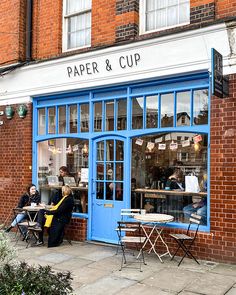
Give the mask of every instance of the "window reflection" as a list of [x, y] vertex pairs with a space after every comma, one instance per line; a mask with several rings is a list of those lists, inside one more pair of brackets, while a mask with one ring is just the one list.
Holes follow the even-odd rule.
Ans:
[[41, 109], [39, 109], [38, 112], [38, 135], [44, 135], [45, 133], [46, 122], [45, 119], [45, 108]]
[[95, 132], [102, 131], [102, 103], [100, 102], [96, 103], [94, 103], [94, 130]]
[[194, 108], [194, 124], [197, 125], [208, 124], [208, 90], [206, 89], [202, 90], [200, 90], [194, 91], [194, 104], [193, 102]]
[[148, 96], [150, 97], [146, 97], [146, 128], [153, 128], [157, 127], [158, 119], [158, 96]]
[[60, 106], [59, 108], [58, 106], [58, 111], [59, 131], [60, 134], [66, 133], [66, 107], [64, 106]]
[[80, 107], [80, 131], [83, 132], [88, 132], [89, 130], [89, 104], [87, 103], [85, 104], [81, 104]]
[[106, 127], [106, 131], [113, 131], [114, 129], [114, 101], [108, 101], [110, 102], [106, 102], [105, 107], [106, 114], [105, 117]]
[[142, 129], [143, 127], [143, 115], [144, 101], [143, 97], [139, 97], [141, 98], [133, 98], [132, 101], [132, 129]]
[[125, 130], [127, 127], [127, 101], [126, 99], [122, 99], [117, 101], [117, 130]]
[[190, 124], [190, 118], [191, 112], [190, 114], [190, 109], [191, 103], [190, 105], [191, 99], [191, 95], [190, 91], [186, 91], [188, 92], [178, 92], [177, 95], [177, 114], [176, 116], [177, 124], [175, 125], [180, 126], [189, 126]]
[[53, 107], [49, 108], [48, 109], [48, 133], [50, 134], [54, 134], [55, 132], [56, 125], [55, 124], [56, 120], [55, 115], [55, 108]]
[[70, 121], [70, 125], [69, 123], [70, 129], [70, 133], [77, 133], [77, 105], [73, 105], [69, 107]]
[[168, 94], [165, 94], [161, 95], [161, 127], [173, 127], [174, 106], [174, 94], [172, 93]]

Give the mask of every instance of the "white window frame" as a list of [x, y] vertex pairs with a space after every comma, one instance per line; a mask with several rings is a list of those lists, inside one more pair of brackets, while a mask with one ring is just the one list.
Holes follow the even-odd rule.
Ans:
[[[67, 15], [66, 13], [67, 1], [68, 0], [63, 0], [63, 17], [62, 15], [63, 21], [62, 19], [63, 23], [62, 29], [63, 27], [62, 34], [62, 51], [65, 52], [69, 51], [73, 51], [77, 49], [87, 48], [91, 46], [91, 34], [90, 37], [90, 43], [84, 46], [75, 47], [71, 48], [68, 48], [68, 19], [73, 16], [76, 16], [84, 14], [90, 12], [92, 17], [92, 7], [89, 8], [91, 9], [86, 9], [75, 12]], [[91, 23], [91, 27], [92, 29], [92, 25]]]
[[[170, 26], [163, 27], [161, 28], [157, 28], [153, 30], [146, 30], [146, 2], [149, 0], [140, 0], [139, 13], [139, 34], [141, 35], [149, 33], [161, 31], [177, 27], [190, 24], [190, 13], [189, 16], [189, 21], [187, 22], [182, 23]], [[190, 4], [190, 0], [189, 1], [189, 6]]]

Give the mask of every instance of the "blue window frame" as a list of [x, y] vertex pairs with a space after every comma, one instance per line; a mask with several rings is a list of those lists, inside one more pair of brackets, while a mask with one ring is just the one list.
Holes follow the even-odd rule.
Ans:
[[[84, 92], [69, 93], [57, 95], [52, 95], [44, 97], [36, 97], [33, 101], [34, 110], [33, 117], [33, 166], [34, 164], [33, 177], [34, 181], [38, 180], [37, 169], [37, 144], [42, 141], [59, 138], [72, 138], [87, 139], [90, 145], [93, 139], [105, 134], [110, 135], [115, 133], [120, 135], [129, 140], [134, 137], [138, 137], [152, 134], [180, 132], [200, 134], [206, 134], [208, 138], [208, 144], [207, 148], [209, 149], [210, 139], [209, 108], [210, 110], [209, 89], [209, 72], [195, 74], [134, 84]], [[209, 150], [207, 156], [207, 162], [208, 180], [209, 178]], [[125, 180], [124, 186], [130, 187], [130, 180]], [[131, 162], [125, 163], [126, 168], [131, 170]], [[188, 158], [187, 154], [183, 152], [180, 157], [184, 158]], [[208, 209], [208, 226], [204, 228], [209, 230], [209, 206]], [[99, 105], [99, 110], [97, 115], [95, 109], [95, 105]], [[75, 111], [72, 119], [71, 107]], [[90, 154], [89, 156], [90, 161], [94, 160]], [[60, 109], [64, 110], [61, 115], [60, 120]], [[110, 116], [112, 123], [108, 122]], [[75, 125], [72, 129], [71, 124]], [[49, 111], [53, 109], [54, 113]]]

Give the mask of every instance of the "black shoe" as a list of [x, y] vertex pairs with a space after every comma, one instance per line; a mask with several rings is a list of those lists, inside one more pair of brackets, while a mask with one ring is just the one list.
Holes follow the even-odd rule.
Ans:
[[13, 227], [11, 226], [10, 226], [4, 230], [6, 231], [4, 232], [10, 232]]

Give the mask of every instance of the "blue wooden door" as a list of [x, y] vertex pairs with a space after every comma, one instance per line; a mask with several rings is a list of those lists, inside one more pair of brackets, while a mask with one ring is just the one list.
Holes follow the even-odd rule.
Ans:
[[125, 142], [123, 138], [115, 137], [103, 137], [105, 138], [94, 141], [93, 148], [93, 180], [92, 209], [91, 232], [91, 239], [111, 243], [117, 243], [117, 235], [115, 231], [117, 224], [117, 222], [120, 218], [120, 212], [121, 208], [125, 208], [125, 198], [124, 179], [126, 179], [125, 158]]

